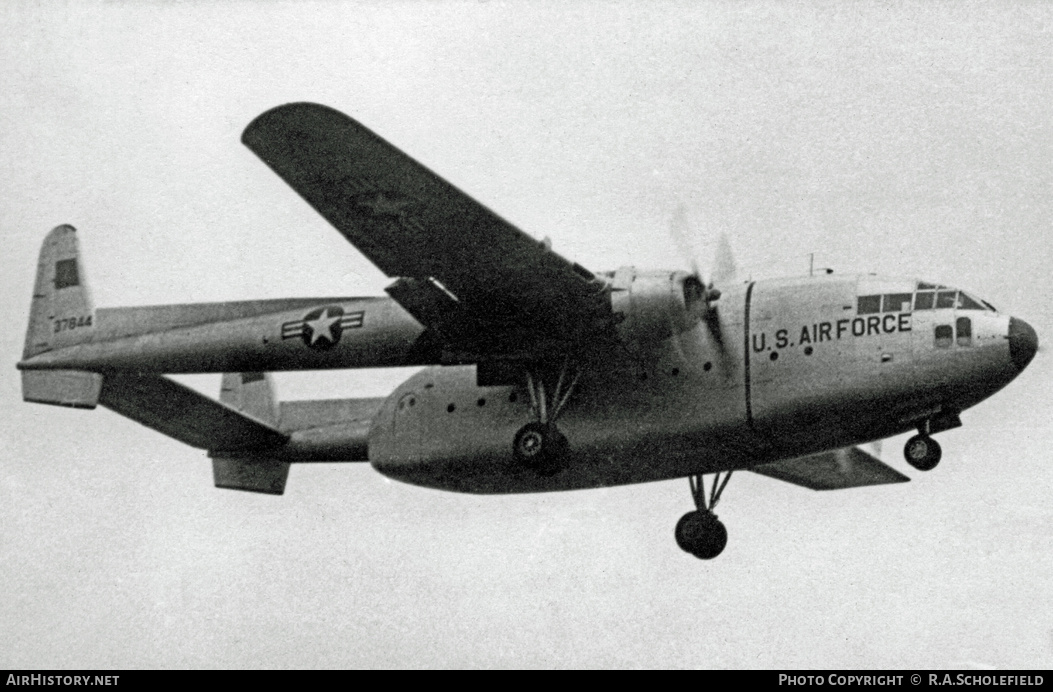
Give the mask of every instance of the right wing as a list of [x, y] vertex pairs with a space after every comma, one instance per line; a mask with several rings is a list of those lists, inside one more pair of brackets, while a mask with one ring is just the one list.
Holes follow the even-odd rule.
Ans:
[[259, 115], [245, 130], [241, 140], [386, 275], [399, 278], [387, 292], [434, 333], [448, 351], [463, 353], [463, 358], [518, 355], [532, 357], [565, 352], [567, 347], [609, 326], [612, 318], [607, 283], [579, 265], [570, 262], [504, 220], [348, 116], [322, 105], [292, 102]]

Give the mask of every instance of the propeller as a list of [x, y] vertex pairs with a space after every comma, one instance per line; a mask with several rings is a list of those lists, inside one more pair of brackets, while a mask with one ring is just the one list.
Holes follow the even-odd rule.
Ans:
[[722, 361], [726, 358], [727, 352], [722, 330], [717, 302], [722, 294], [716, 284], [726, 284], [734, 281], [736, 272], [735, 263], [727, 238], [723, 233], [719, 236], [717, 250], [713, 265], [710, 281], [706, 282], [702, 275], [697, 258], [699, 254], [694, 242], [695, 235], [692, 231], [684, 204], [679, 204], [675, 210], [670, 225], [670, 234], [681, 256], [685, 258], [690, 267], [690, 273], [683, 283], [685, 305], [692, 311], [697, 310], [705, 323], [718, 349]]

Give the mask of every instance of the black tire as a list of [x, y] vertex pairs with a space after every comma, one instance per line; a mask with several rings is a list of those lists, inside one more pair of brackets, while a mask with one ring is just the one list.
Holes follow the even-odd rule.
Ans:
[[539, 475], [547, 477], [556, 475], [566, 467], [566, 455], [568, 447], [567, 438], [557, 429], [553, 426], [548, 426], [545, 437], [545, 446], [536, 470]]
[[712, 559], [718, 556], [726, 546], [728, 536], [726, 528], [711, 512], [704, 512], [694, 511], [684, 515], [677, 524], [675, 531], [676, 540], [680, 548], [700, 559]]
[[918, 434], [908, 440], [904, 448], [904, 458], [914, 468], [921, 471], [930, 471], [937, 466], [942, 456], [942, 451], [939, 444], [929, 436], [922, 434]]
[[545, 432], [544, 426], [539, 423], [531, 423], [526, 425], [517, 432], [513, 444], [513, 451], [516, 459], [529, 468], [536, 468], [540, 463], [546, 447]]
[[517, 460], [525, 466], [534, 470], [541, 476], [552, 476], [564, 469], [568, 442], [566, 437], [552, 424], [529, 423], [519, 430], [514, 438], [513, 451]]

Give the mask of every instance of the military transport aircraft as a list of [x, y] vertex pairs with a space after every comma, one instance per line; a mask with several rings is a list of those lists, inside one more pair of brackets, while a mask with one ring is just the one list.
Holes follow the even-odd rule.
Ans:
[[[773, 280], [737, 281], [729, 260], [720, 261], [707, 283], [696, 271], [644, 271], [629, 267], [598, 274], [564, 258], [497, 216], [355, 121], [325, 106], [296, 102], [263, 113], [244, 130], [242, 141], [383, 272], [394, 279], [385, 297], [329, 297], [97, 309], [91, 303], [74, 228], [63, 224], [48, 234], [41, 251], [21, 369], [24, 400], [90, 409], [101, 405], [210, 454], [216, 487], [282, 494], [291, 462], [367, 461], [385, 476], [424, 486], [471, 493], [524, 493], [600, 487], [688, 477], [695, 505], [675, 526], [680, 548], [704, 560], [722, 552], [728, 535], [714, 511], [733, 471], [744, 469], [813, 489], [837, 489], [909, 480], [857, 445], [916, 429], [905, 448], [906, 461], [920, 471], [934, 468], [942, 454], [932, 435], [961, 425], [959, 414], [1004, 387], [1029, 364], [1038, 347], [1032, 327], [965, 291], [912, 278], [828, 274]], [[270, 371], [425, 366], [385, 398], [278, 402], [272, 394]], [[218, 402], [161, 374], [224, 372]]]

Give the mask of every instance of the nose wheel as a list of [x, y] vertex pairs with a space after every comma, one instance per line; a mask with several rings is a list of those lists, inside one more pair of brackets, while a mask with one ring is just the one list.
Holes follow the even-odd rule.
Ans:
[[692, 494], [697, 509], [684, 515], [677, 523], [675, 533], [677, 543], [680, 548], [700, 559], [712, 559], [718, 556], [725, 548], [728, 536], [726, 528], [713, 511], [721, 496], [730, 478], [732, 472], [728, 471], [722, 478], [720, 473], [715, 474], [707, 502], [704, 478], [701, 474], [689, 477]]
[[926, 434], [918, 434], [908, 440], [904, 449], [904, 457], [909, 464], [920, 471], [929, 471], [936, 467], [943, 455], [939, 444]]

